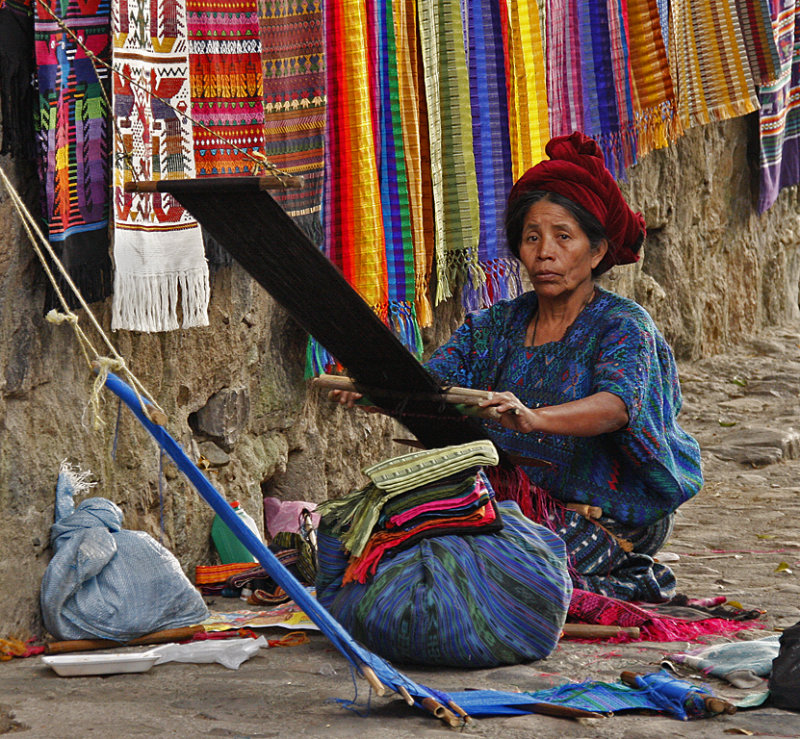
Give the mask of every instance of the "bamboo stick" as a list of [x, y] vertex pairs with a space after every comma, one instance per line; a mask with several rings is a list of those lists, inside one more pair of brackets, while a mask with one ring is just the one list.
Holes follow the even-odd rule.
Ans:
[[404, 686], [401, 685], [397, 687], [397, 691], [406, 703], [407, 705], [412, 706], [414, 705], [414, 698], [410, 695], [408, 691]]
[[387, 692], [387, 688], [379, 679], [372, 668], [365, 664], [361, 664], [360, 669], [364, 677], [378, 696], [381, 697], [385, 696]]
[[[736, 713], [737, 709], [735, 705], [721, 698], [712, 695], [700, 694], [705, 705], [706, 710], [710, 713], [717, 715], [724, 713], [729, 715]], [[631, 671], [623, 671], [620, 676], [622, 682], [631, 687], [639, 687], [636, 678], [642, 676]]]
[[436, 717], [442, 720], [453, 728], [457, 728], [461, 726], [463, 722], [453, 712], [431, 697], [422, 699], [422, 706]]

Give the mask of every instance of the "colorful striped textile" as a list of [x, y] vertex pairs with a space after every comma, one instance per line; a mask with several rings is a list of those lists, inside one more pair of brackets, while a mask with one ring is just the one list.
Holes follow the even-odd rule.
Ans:
[[675, 0], [671, 3], [670, 48], [677, 91], [678, 112], [684, 129], [747, 114], [758, 109], [758, 99], [746, 54], [734, 0], [716, 0], [710, 3], [703, 0]]
[[287, 0], [258, 0], [258, 6], [262, 59], [264, 132], [266, 156], [277, 168], [291, 174], [304, 176], [303, 188], [272, 192], [273, 196], [316, 245], [323, 240], [321, 213], [324, 163], [325, 116], [326, 108], [324, 58], [323, 13], [321, 0], [298, 3]]
[[[633, 123], [635, 127], [637, 143], [633, 161], [655, 149], [666, 147], [675, 141], [682, 132], [675, 93], [657, 0], [627, 0], [628, 26], [625, 33], [629, 40], [629, 72], [634, 110]], [[622, 10], [623, 4], [618, 0], [613, 1]]]
[[757, 84], [767, 85], [777, 81], [781, 72], [781, 60], [772, 23], [773, 8], [785, 3], [777, 3], [770, 0], [736, 0], [739, 21], [752, 74]]
[[473, 146], [472, 115], [463, 21], [460, 0], [418, 0], [418, 24], [424, 76], [424, 92], [427, 102], [431, 172], [435, 221], [436, 304], [452, 296], [465, 274], [475, 273], [478, 262], [479, 227], [478, 188], [475, 172], [475, 156]]
[[[383, 217], [377, 150], [379, 140], [376, 136], [378, 121], [373, 92], [377, 70], [375, 42], [375, 19], [360, 0], [324, 4], [326, 88], [328, 100], [326, 125], [324, 211], [324, 253], [342, 272], [346, 280], [385, 322], [388, 315], [388, 285]], [[307, 372], [314, 374], [332, 369], [334, 359], [313, 339], [309, 345]]]
[[578, 19], [578, 0], [550, 0], [547, 6], [546, 21], [546, 59], [548, 102], [550, 110], [550, 130], [551, 136], [569, 135], [574, 131], [582, 130], [584, 122], [584, 104], [581, 73], [582, 53]]
[[411, 229], [410, 203], [401, 107], [413, 106], [416, 101], [400, 98], [397, 39], [394, 6], [403, 7], [404, 1], [378, 0], [374, 5], [375, 54], [377, 58], [377, 77], [372, 84], [377, 121], [376, 132], [379, 174], [386, 256], [387, 284], [387, 321], [404, 344], [417, 356], [421, 356], [422, 344], [416, 313], [416, 299], [415, 252]]
[[[185, 0], [122, 0], [119, 11], [114, 16], [114, 117], [118, 134], [114, 142], [115, 273], [111, 328], [153, 332], [208, 325], [209, 280], [199, 225], [170, 195], [125, 193], [123, 183], [135, 180], [181, 179], [195, 175], [191, 122], [179, 112], [191, 110], [186, 10]], [[179, 302], [183, 321], [178, 321]]]
[[761, 106], [759, 114], [760, 152], [760, 189], [758, 210], [761, 214], [773, 205], [781, 189], [800, 183], [800, 4], [794, 0], [782, 0], [780, 11], [774, 16], [773, 27], [781, 60], [781, 76], [776, 83], [759, 88], [759, 95]]
[[264, 145], [262, 94], [261, 50], [258, 19], [255, 6], [250, 0], [186, 0], [192, 118], [195, 167], [197, 176], [225, 176], [257, 173], [254, 169], [255, 162], [246, 155], [254, 153], [262, 153]]
[[[111, 265], [108, 234], [109, 189], [108, 112], [108, 73], [100, 64], [96, 70], [88, 55], [70, 33], [82, 40], [83, 45], [100, 59], [108, 62], [110, 55], [110, 3], [106, 0], [48, 0], [44, 3], [36, 2], [34, 26], [39, 102], [36, 124], [39, 148], [39, 177], [42, 190], [41, 201], [49, 240], [56, 248], [57, 254], [86, 300], [92, 302], [105, 298], [111, 290]], [[69, 289], [65, 294], [73, 305], [79, 305]]]
[[550, 138], [543, 30], [541, 20], [546, 8], [545, 0], [520, 0], [516, 1], [500, 0], [505, 45], [510, 141], [512, 164], [511, 178], [514, 182], [529, 168], [545, 158], [544, 148]]
[[571, 593], [571, 584], [565, 566], [564, 545], [554, 534], [525, 518], [513, 502], [497, 504], [505, 527], [494, 534], [440, 536], [420, 541], [412, 547], [380, 562], [375, 576], [366, 584], [341, 585], [348, 558], [339, 541], [326, 530], [324, 516], [319, 531], [319, 571], [317, 581], [317, 599], [358, 640], [386, 658], [408, 663], [472, 667], [490, 667], [546, 657], [557, 645]]
[[417, 31], [417, 0], [405, 0], [393, 3], [395, 39], [397, 55], [398, 96], [407, 180], [411, 237], [413, 241], [415, 284], [415, 303], [418, 326], [425, 327], [432, 325], [433, 315], [429, 295], [429, 285], [434, 254], [432, 194], [430, 170], [422, 160], [428, 156], [427, 114], [422, 86]]
[[506, 242], [503, 218], [508, 194], [513, 183], [511, 179], [511, 157], [506, 69], [500, 5], [494, 0], [469, 0], [465, 3], [466, 53], [468, 66], [475, 168], [478, 193], [479, 224], [478, 265], [470, 265], [464, 282], [462, 302], [466, 310], [477, 310], [491, 305], [498, 300], [516, 297], [522, 291], [518, 261], [511, 255]]
[[195, 585], [199, 586], [204, 585], [220, 583], [227, 581], [229, 577], [249, 570], [253, 568], [253, 561], [249, 562], [221, 564], [222, 565], [197, 565], [195, 569]]

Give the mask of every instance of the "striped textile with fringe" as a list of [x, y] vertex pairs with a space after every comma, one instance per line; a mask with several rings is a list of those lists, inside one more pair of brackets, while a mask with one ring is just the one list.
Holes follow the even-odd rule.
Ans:
[[666, 147], [677, 139], [681, 132], [681, 126], [677, 111], [677, 104], [658, 7], [656, 0], [628, 0], [627, 4], [630, 47], [630, 76], [633, 91], [634, 123], [637, 139], [637, 152], [640, 157], [655, 149]]
[[462, 304], [469, 311], [488, 307], [498, 300], [516, 297], [522, 290], [518, 262], [511, 254], [506, 243], [503, 218], [507, 197], [512, 185], [506, 70], [500, 7], [496, 0], [467, 0], [465, 20], [475, 166], [478, 193], [479, 225], [478, 264], [469, 266], [462, 292]]
[[546, 57], [548, 102], [550, 110], [550, 131], [552, 136], [568, 135], [583, 128], [584, 116], [581, 65], [582, 52], [579, 31], [577, 4], [581, 0], [552, 0], [548, 3], [546, 18]]
[[783, 0], [783, 7], [773, 20], [773, 27], [781, 57], [782, 71], [779, 80], [775, 84], [761, 86], [759, 94], [761, 104], [759, 116], [760, 160], [760, 189], [758, 210], [761, 214], [773, 205], [781, 189], [800, 184], [800, 3], [795, 0]]
[[544, 43], [542, 21], [546, 8], [545, 3], [537, 0], [500, 0], [505, 44], [510, 140], [512, 167], [511, 177], [514, 182], [529, 168], [545, 158], [544, 148], [550, 137]]
[[404, 344], [419, 358], [422, 352], [422, 341], [416, 315], [415, 253], [411, 230], [410, 203], [401, 111], [402, 102], [399, 95], [398, 54], [393, 6], [404, 4], [390, 0], [379, 0], [374, 5], [374, 31], [377, 62], [377, 78], [371, 86], [377, 97], [373, 105], [378, 117], [376, 145], [379, 156], [378, 164], [386, 255], [387, 287], [387, 321]]
[[759, 103], [746, 55], [734, 0], [716, 0], [710, 3], [703, 0], [674, 0], [671, 4], [670, 45], [673, 71], [677, 86], [678, 112], [684, 129], [748, 114], [758, 109]]
[[254, 169], [255, 162], [246, 155], [263, 152], [264, 143], [264, 120], [262, 102], [261, 50], [258, 19], [255, 5], [247, 0], [187, 0], [187, 23], [191, 93], [191, 116], [199, 125], [193, 125], [193, 142], [196, 172], [197, 176], [225, 176], [257, 173]]
[[619, 127], [621, 161], [617, 161], [618, 172], [623, 175], [626, 168], [637, 162], [638, 142], [637, 130], [635, 126], [634, 94], [630, 55], [628, 9], [630, 3], [622, 0], [608, 0], [608, 11], [609, 51], [612, 66]]
[[[113, 15], [114, 68], [126, 74], [114, 74], [115, 125], [120, 135], [114, 137], [115, 276], [111, 328], [153, 332], [208, 325], [207, 307], [211, 288], [199, 224], [169, 194], [127, 193], [122, 186], [128, 181], [155, 179], [162, 180], [192, 178], [195, 173], [191, 123], [177, 111], [191, 110], [191, 100], [185, 0], [128, 0], [127, 11]], [[170, 104], [165, 106], [154, 95]], [[177, 319], [180, 308], [183, 322]]]
[[418, 24], [424, 73], [424, 90], [427, 101], [433, 199], [435, 219], [436, 303], [452, 296], [462, 275], [476, 268], [478, 257], [479, 223], [477, 185], [473, 145], [469, 85], [460, 0], [418, 0]]
[[323, 237], [321, 213], [324, 165], [325, 120], [326, 110], [322, 0], [312, 0], [302, 3], [290, 3], [285, 0], [258, 0], [258, 9], [262, 58], [264, 134], [265, 141], [264, 154], [279, 170], [305, 178], [302, 188], [273, 191], [273, 196], [315, 244], [322, 244]]
[[[110, 4], [108, 0], [64, 1], [47, 0], [44, 7], [35, 1], [34, 42], [39, 97], [36, 127], [39, 147], [38, 162], [42, 209], [49, 239], [74, 282], [89, 303], [101, 300], [111, 292], [111, 266], [108, 231], [109, 205], [108, 107], [105, 96], [108, 92], [108, 72], [99, 63], [97, 72], [88, 55], [67, 31], [59, 27], [59, 20], [101, 61], [110, 62]], [[78, 305], [70, 288], [59, 278], [73, 308]], [[49, 295], [48, 304], [57, 305], [54, 295]]]

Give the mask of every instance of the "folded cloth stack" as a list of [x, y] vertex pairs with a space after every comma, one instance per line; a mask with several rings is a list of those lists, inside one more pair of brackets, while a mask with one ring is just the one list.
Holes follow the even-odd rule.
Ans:
[[319, 505], [317, 598], [357, 639], [387, 659], [433, 665], [488, 667], [546, 657], [557, 644], [572, 590], [562, 541], [548, 530], [524, 517], [515, 502], [494, 503], [494, 493], [481, 465], [498, 463], [496, 450], [489, 442], [474, 443], [411, 454], [366, 469], [370, 484], [342, 499]]
[[487, 440], [454, 446], [409, 454], [368, 467], [363, 472], [372, 479], [370, 484], [342, 499], [321, 504], [318, 509], [325, 520], [330, 534], [339, 537], [351, 556], [349, 565], [344, 575], [343, 585], [354, 581], [364, 583], [375, 572], [382, 558], [407, 549], [422, 539], [449, 534], [487, 533], [503, 529], [493, 500], [494, 494], [479, 464], [497, 464], [498, 458], [494, 445]]

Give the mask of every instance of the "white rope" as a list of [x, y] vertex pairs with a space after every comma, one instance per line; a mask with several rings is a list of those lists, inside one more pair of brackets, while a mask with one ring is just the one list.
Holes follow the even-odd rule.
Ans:
[[[23, 226], [62, 307], [64, 312], [60, 313], [54, 309], [47, 314], [46, 319], [55, 324], [69, 323], [73, 328], [87, 363], [97, 374], [88, 404], [92, 411], [95, 430], [104, 425], [100, 415], [100, 392], [110, 371], [123, 373], [136, 394], [143, 412], [150, 418], [152, 411], [143, 400], [143, 395], [163, 418], [165, 414], [152, 396], [129, 368], [104, 331], [39, 226], [3, 169], [0, 165], [0, 177], [21, 219]], [[43, 252], [42, 246], [75, 296], [109, 351], [110, 356], [101, 356], [79, 324], [79, 318], [70, 308]]]

